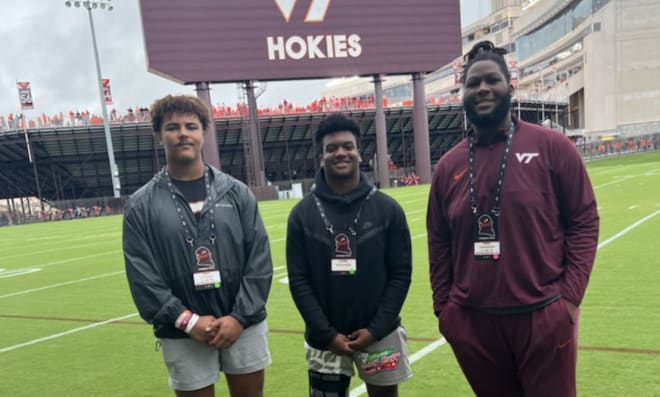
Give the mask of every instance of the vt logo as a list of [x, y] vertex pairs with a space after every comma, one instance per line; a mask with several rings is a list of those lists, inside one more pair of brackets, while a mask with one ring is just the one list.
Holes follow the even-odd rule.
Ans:
[[515, 153], [516, 157], [519, 162], [520, 163], [529, 164], [533, 158], [538, 157], [540, 153]]
[[[266, 36], [267, 57], [268, 61], [285, 61], [314, 60], [322, 62], [326, 59], [341, 58], [357, 58], [363, 53], [360, 34], [348, 32], [338, 32], [334, 34], [298, 34], [287, 37], [283, 36]], [[324, 22], [331, 0], [306, 0], [309, 4], [304, 23], [319, 23]], [[301, 2], [297, 0], [274, 0], [285, 22], [289, 23], [296, 7]]]
[[[311, 0], [304, 22], [307, 23], [314, 23], [323, 22], [330, 4], [331, 0]], [[298, 0], [274, 0], [280, 12], [287, 23], [290, 21], [292, 14]]]

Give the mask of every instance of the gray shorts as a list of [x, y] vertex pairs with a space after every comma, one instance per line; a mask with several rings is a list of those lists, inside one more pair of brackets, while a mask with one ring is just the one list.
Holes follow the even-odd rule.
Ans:
[[350, 356], [339, 356], [327, 350], [319, 350], [305, 344], [306, 353], [309, 370], [329, 374], [339, 374], [351, 377], [355, 374], [354, 363], [357, 367], [359, 377], [367, 384], [378, 386], [385, 386], [396, 385], [410, 378], [412, 374], [408, 357], [407, 336], [404, 328], [400, 326], [381, 340], [367, 347], [365, 352], [358, 352]]
[[268, 328], [265, 320], [245, 329], [237, 341], [229, 349], [215, 349], [189, 338], [183, 339], [160, 339], [164, 359], [168, 372], [170, 387], [175, 390], [187, 391], [196, 390], [214, 384], [219, 380], [219, 371], [237, 375], [253, 373], [268, 367], [271, 363], [270, 353], [268, 347]]

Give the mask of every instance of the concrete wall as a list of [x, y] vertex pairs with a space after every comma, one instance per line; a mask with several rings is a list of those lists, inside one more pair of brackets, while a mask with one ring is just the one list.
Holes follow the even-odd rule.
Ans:
[[601, 31], [591, 33], [584, 38], [583, 46], [584, 78], [585, 95], [584, 99], [585, 115], [585, 128], [588, 132], [601, 131], [615, 131], [617, 122], [616, 113], [616, 68], [617, 58], [615, 42], [617, 28], [615, 14], [615, 0], [609, 4], [585, 22], [592, 24], [600, 23]]
[[658, 19], [660, 12], [660, 0], [616, 0], [616, 35], [615, 50], [617, 57], [616, 117], [618, 125], [660, 121], [660, 23]]
[[624, 125], [638, 125], [660, 121], [660, 26], [656, 16], [660, 14], [660, 0], [613, 0], [591, 18], [591, 23], [600, 23], [601, 31], [592, 33], [585, 38], [584, 72], [585, 78], [585, 129], [591, 132], [616, 131], [622, 129]]

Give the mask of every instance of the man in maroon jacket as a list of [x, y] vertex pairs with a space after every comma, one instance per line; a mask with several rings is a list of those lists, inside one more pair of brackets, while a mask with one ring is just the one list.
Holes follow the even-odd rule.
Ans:
[[434, 171], [428, 206], [427, 223], [431, 282], [435, 315], [439, 317], [440, 330], [449, 343], [469, 383], [478, 396], [576, 396], [575, 378], [578, 308], [583, 298], [597, 249], [599, 221], [594, 193], [583, 163], [572, 141], [555, 131], [511, 117], [510, 104], [513, 89], [502, 51], [488, 42], [480, 42], [468, 54], [463, 76], [464, 89], [463, 102], [470, 125], [468, 136], [440, 159]]

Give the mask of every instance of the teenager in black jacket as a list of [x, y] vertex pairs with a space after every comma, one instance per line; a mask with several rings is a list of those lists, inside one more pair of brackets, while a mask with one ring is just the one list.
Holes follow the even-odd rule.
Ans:
[[306, 324], [305, 335], [310, 384], [310, 396], [348, 396], [348, 387], [356, 365], [371, 397], [397, 396], [398, 384], [412, 376], [407, 355], [406, 337], [399, 315], [411, 282], [412, 257], [410, 235], [403, 210], [393, 199], [377, 190], [359, 170], [360, 157], [357, 142], [360, 132], [358, 124], [343, 114], [333, 114], [319, 125], [315, 138], [322, 150], [322, 168], [316, 178], [314, 191], [295, 206], [289, 217], [286, 249], [289, 284], [294, 301]]

